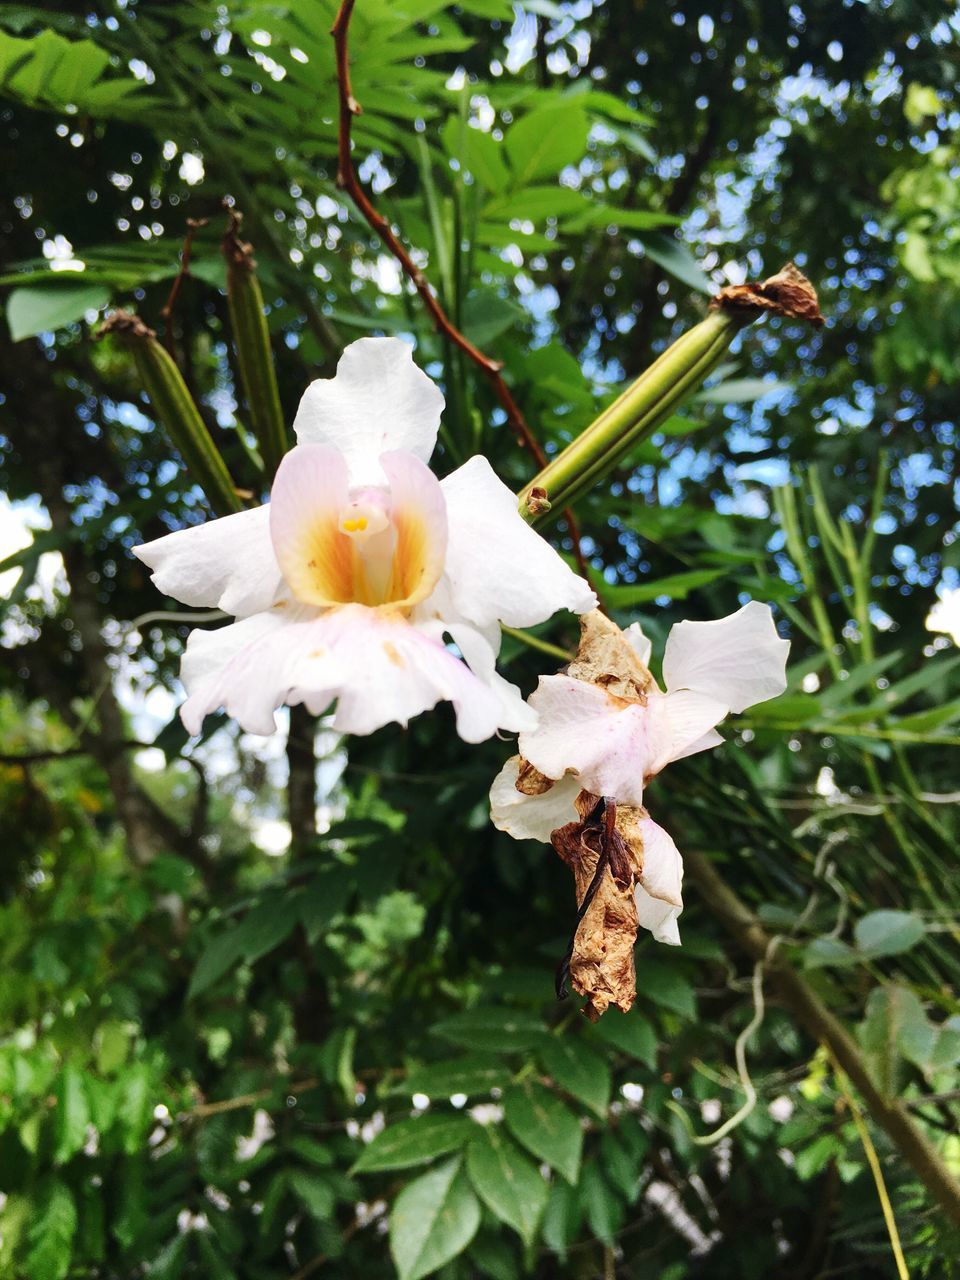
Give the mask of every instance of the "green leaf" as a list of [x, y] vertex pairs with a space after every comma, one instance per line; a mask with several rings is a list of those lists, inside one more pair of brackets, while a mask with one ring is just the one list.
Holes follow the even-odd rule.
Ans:
[[492, 1127], [485, 1130], [471, 1142], [467, 1152], [467, 1168], [472, 1184], [482, 1200], [497, 1217], [518, 1232], [528, 1247], [536, 1237], [548, 1196], [548, 1187], [536, 1166], [500, 1131]]
[[144, 88], [143, 82], [130, 77], [102, 78], [110, 63], [109, 53], [89, 38], [70, 42], [49, 28], [29, 39], [19, 39], [0, 30], [0, 90], [6, 96], [37, 106], [45, 106], [60, 111], [70, 107], [88, 114], [111, 115], [122, 109], [125, 114], [134, 114], [139, 104], [128, 99]]
[[429, 1114], [399, 1121], [382, 1130], [365, 1149], [353, 1166], [353, 1172], [367, 1172], [407, 1168], [463, 1147], [476, 1132], [476, 1123], [466, 1116], [456, 1115]]
[[654, 1069], [657, 1065], [657, 1037], [652, 1024], [635, 1010], [625, 1013], [611, 1008], [592, 1029], [592, 1035], [613, 1045], [632, 1058]]
[[322, 868], [297, 900], [298, 915], [306, 934], [308, 943], [312, 946], [319, 940], [332, 920], [344, 911], [355, 886], [345, 867], [335, 867]]
[[603, 584], [603, 597], [609, 608], [628, 609], [651, 601], [663, 596], [676, 600], [686, 599], [692, 592], [730, 573], [730, 567], [687, 571], [648, 582], [608, 586]]
[[607, 1245], [612, 1246], [617, 1232], [623, 1224], [625, 1213], [623, 1204], [616, 1196], [605, 1180], [597, 1163], [591, 1162], [585, 1167], [581, 1185], [581, 1196], [586, 1217], [594, 1234]]
[[909, 988], [898, 985], [874, 988], [867, 1000], [865, 1018], [858, 1028], [858, 1036], [867, 1056], [871, 1071], [881, 1091], [888, 1096], [894, 1096], [898, 1090], [898, 1069], [903, 1057], [923, 1067], [929, 1063], [935, 1050], [936, 1030], [928, 1021], [918, 996]]
[[577, 1238], [582, 1220], [582, 1210], [576, 1189], [558, 1180], [551, 1188], [542, 1224], [542, 1236], [545, 1243], [562, 1261], [566, 1260], [567, 1250]]
[[579, 1120], [555, 1094], [541, 1085], [529, 1083], [511, 1090], [504, 1097], [504, 1119], [513, 1136], [537, 1158], [546, 1162], [572, 1184], [576, 1183], [579, 1173], [584, 1135]]
[[518, 190], [539, 177], [558, 174], [564, 167], [580, 160], [585, 150], [589, 131], [589, 122], [586, 112], [576, 106], [558, 107], [551, 105], [527, 114], [513, 124], [506, 134], [505, 147], [513, 174], [512, 187]]
[[792, 385], [772, 379], [731, 379], [703, 390], [695, 397], [695, 401], [719, 404], [741, 403], [753, 401], [772, 394], [782, 395], [792, 390]]
[[924, 936], [924, 922], [913, 913], [899, 910], [879, 910], [870, 913], [857, 921], [854, 931], [856, 944], [861, 951], [872, 957], [899, 954], [913, 948]]
[[400, 1085], [394, 1087], [393, 1091], [407, 1094], [422, 1093], [432, 1098], [439, 1097], [449, 1098], [456, 1094], [477, 1095], [488, 1095], [491, 1089], [505, 1087], [510, 1078], [510, 1072], [499, 1059], [474, 1055], [457, 1059], [430, 1064], [414, 1069]]
[[850, 966], [858, 963], [863, 959], [854, 949], [840, 939], [827, 936], [823, 936], [812, 940], [803, 950], [803, 968], [808, 969], [835, 966]]
[[483, 206], [480, 216], [484, 222], [490, 221], [509, 222], [515, 220], [526, 220], [538, 222], [548, 217], [560, 218], [566, 215], [582, 213], [586, 199], [581, 192], [556, 185], [526, 187], [513, 193], [493, 199]]
[[390, 1249], [401, 1280], [417, 1280], [437, 1270], [463, 1251], [473, 1239], [480, 1222], [480, 1206], [458, 1158], [422, 1175], [404, 1187], [396, 1199], [390, 1217]]
[[288, 1173], [288, 1185], [304, 1206], [312, 1217], [320, 1221], [328, 1220], [332, 1214], [335, 1206], [335, 1195], [327, 1180], [311, 1171], [295, 1168]]
[[647, 256], [680, 281], [697, 291], [712, 295], [715, 290], [708, 276], [703, 272], [687, 248], [673, 237], [663, 233], [644, 233], [641, 237]]
[[545, 1034], [545, 1028], [540, 1020], [513, 1010], [496, 1006], [480, 1006], [455, 1015], [437, 1024], [431, 1029], [432, 1033], [468, 1048], [490, 1051], [511, 1052], [531, 1049]]
[[196, 997], [213, 984], [230, 969], [242, 961], [252, 963], [275, 948], [286, 939], [296, 926], [298, 917], [278, 896], [272, 895], [251, 908], [239, 925], [216, 936], [205, 949], [192, 976], [187, 995], [188, 1000]]
[[491, 192], [497, 193], [503, 191], [509, 183], [510, 175], [504, 160], [503, 144], [489, 134], [468, 125], [462, 127], [458, 117], [451, 116], [443, 128], [441, 135], [444, 148], [448, 156], [459, 161], [462, 166], [472, 174], [480, 186]]
[[13, 289], [7, 299], [6, 316], [13, 342], [58, 329], [65, 325], [82, 319], [86, 312], [101, 309], [109, 303], [111, 296], [110, 290], [100, 285], [62, 285], [45, 284]]
[[842, 1153], [842, 1147], [831, 1133], [820, 1136], [811, 1144], [796, 1153], [795, 1162], [796, 1173], [801, 1181], [807, 1181], [823, 1170], [831, 1160]]
[[464, 306], [463, 328], [470, 339], [482, 349], [526, 317], [524, 310], [508, 299], [488, 290], [469, 294]]
[[72, 1247], [77, 1227], [77, 1211], [73, 1196], [68, 1187], [58, 1179], [50, 1178], [43, 1184], [34, 1206], [34, 1216], [28, 1232], [29, 1246], [26, 1257], [26, 1274], [32, 1280], [64, 1280], [71, 1268]]
[[607, 1062], [580, 1037], [567, 1035], [563, 1038], [552, 1037], [540, 1047], [539, 1056], [545, 1069], [558, 1085], [587, 1106], [601, 1118], [606, 1119], [612, 1084], [610, 1068]]
[[660, 1005], [674, 1011], [691, 1020], [696, 1017], [696, 1002], [693, 984], [669, 962], [641, 957], [637, 961], [637, 992]]
[[82, 1074], [76, 1066], [69, 1065], [64, 1068], [57, 1085], [54, 1119], [55, 1145], [53, 1162], [60, 1164], [67, 1162], [85, 1143], [87, 1126], [90, 1120], [90, 1111], [85, 1093]]

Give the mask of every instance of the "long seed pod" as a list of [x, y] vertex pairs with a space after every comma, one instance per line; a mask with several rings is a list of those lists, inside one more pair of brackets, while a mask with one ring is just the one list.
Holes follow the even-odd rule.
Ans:
[[137, 315], [119, 309], [104, 322], [98, 336], [115, 333], [132, 353], [142, 385], [160, 422], [183, 459], [191, 478], [202, 487], [212, 509], [219, 515], [240, 511], [243, 505], [223, 460], [173, 359], [157, 340], [156, 335]]
[[227, 294], [234, 344], [251, 426], [255, 434], [268, 479], [272, 477], [287, 448], [287, 438], [261, 291], [251, 245], [239, 237], [242, 215], [234, 210], [228, 210], [229, 223], [221, 245], [227, 265]]
[[667, 349], [632, 385], [533, 479], [520, 495], [520, 510], [526, 519], [534, 522], [552, 508], [567, 507], [611, 471], [635, 445], [648, 437], [699, 387], [720, 362], [737, 333], [765, 312], [804, 319], [814, 324], [823, 324], [814, 288], [791, 262], [781, 272], [760, 284], [751, 284], [724, 289], [711, 302], [711, 314]]

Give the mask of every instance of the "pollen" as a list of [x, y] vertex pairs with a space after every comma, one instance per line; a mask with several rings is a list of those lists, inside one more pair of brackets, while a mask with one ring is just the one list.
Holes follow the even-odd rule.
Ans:
[[357, 516], [359, 517], [343, 519], [341, 527], [343, 531], [347, 533], [362, 532], [366, 531], [368, 522], [366, 516]]

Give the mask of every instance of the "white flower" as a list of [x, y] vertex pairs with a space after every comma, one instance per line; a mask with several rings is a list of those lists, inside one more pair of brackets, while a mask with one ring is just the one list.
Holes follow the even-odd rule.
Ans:
[[[683, 861], [672, 837], [643, 810], [644, 783], [670, 762], [719, 745], [723, 740], [714, 729], [727, 715], [781, 694], [786, 687], [785, 668], [789, 642], [778, 637], [769, 606], [753, 601], [734, 614], [714, 622], [680, 622], [668, 635], [663, 665], [664, 693], [646, 671], [651, 646], [636, 623], [622, 634], [621, 651], [629, 660], [618, 674], [643, 690], [631, 698], [619, 696], [602, 685], [568, 675], [542, 677], [529, 703], [540, 713], [536, 726], [519, 734], [520, 755], [508, 761], [490, 789], [491, 814], [494, 825], [518, 839], [530, 838], [549, 843], [553, 830], [580, 819], [574, 802], [581, 789], [638, 810], [637, 830], [642, 846], [642, 873], [635, 892], [639, 921], [660, 942], [679, 944], [677, 921], [682, 908]], [[534, 796], [516, 789], [521, 756], [554, 785]], [[608, 633], [617, 629], [601, 618]]]
[[[626, 701], [599, 686], [564, 675], [542, 677], [529, 703], [540, 714], [537, 726], [521, 733], [519, 745], [522, 756], [549, 778], [559, 779], [571, 771], [582, 788], [632, 806], [642, 805], [644, 782], [672, 761], [715, 746], [724, 741], [714, 729], [727, 715], [779, 695], [786, 688], [785, 667], [789, 642], [778, 637], [769, 606], [753, 601], [726, 618], [709, 622], [681, 622], [669, 632], [663, 662], [664, 692], [651, 680], [643, 701]], [[645, 666], [651, 647], [636, 624], [624, 634]]]
[[[592, 591], [519, 516], [516, 499], [479, 455], [439, 482], [426, 464], [435, 446], [444, 400], [438, 388], [413, 362], [411, 348], [397, 338], [364, 338], [344, 350], [334, 379], [314, 381], [304, 395], [294, 423], [298, 441], [279, 466], [268, 505], [180, 531], [134, 549], [160, 590], [192, 606], [218, 607], [237, 618], [230, 626], [191, 633], [180, 671], [188, 696], [180, 714], [191, 733], [199, 732], [204, 716], [222, 706], [250, 733], [273, 733], [277, 706], [303, 704], [319, 715], [337, 701], [333, 727], [347, 733], [367, 734], [393, 720], [402, 724], [445, 698], [454, 704], [460, 736], [478, 742], [500, 729], [532, 728], [537, 715], [495, 671], [502, 623], [523, 628], [544, 620], [563, 607], [581, 613], [595, 604]], [[445, 646], [444, 637], [453, 640], [465, 662]]]

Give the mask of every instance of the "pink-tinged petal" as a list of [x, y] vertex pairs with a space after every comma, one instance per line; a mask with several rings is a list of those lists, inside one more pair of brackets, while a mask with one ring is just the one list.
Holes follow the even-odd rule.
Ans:
[[790, 642], [778, 637], [770, 606], [752, 600], [735, 613], [719, 620], [702, 622], [683, 621], [672, 628], [667, 641], [663, 665], [663, 676], [668, 691], [687, 689], [709, 696], [735, 712], [777, 696], [786, 689], [785, 669]]
[[682, 895], [683, 861], [671, 836], [660, 826], [647, 817], [640, 820], [643, 843], [643, 872], [635, 893], [640, 926], [651, 931], [658, 942], [679, 946], [680, 939], [677, 920], [683, 908]]
[[352, 486], [383, 484], [379, 460], [384, 451], [405, 450], [427, 463], [434, 449], [444, 403], [443, 395], [427, 375], [414, 364], [412, 348], [399, 338], [362, 338], [348, 345], [339, 359], [335, 378], [314, 380], [303, 396], [293, 425], [300, 444], [331, 445], [346, 457]]
[[392, 721], [406, 726], [410, 719], [446, 699], [454, 704], [459, 735], [471, 743], [490, 737], [501, 727], [509, 727], [510, 713], [498, 691], [480, 680], [441, 643], [398, 616], [359, 605], [348, 605], [321, 613], [301, 607], [276, 611], [218, 631], [199, 641], [192, 636], [182, 677], [190, 695], [181, 713], [188, 730], [197, 732], [204, 716], [222, 706], [250, 733], [273, 733], [276, 707], [304, 703], [313, 714], [323, 714], [336, 702], [333, 727], [345, 733], [367, 734]]
[[458, 733], [466, 742], [479, 742], [493, 735], [499, 727], [509, 728], [510, 715], [498, 691], [478, 678], [438, 640], [402, 619], [357, 608], [339, 610], [329, 616], [329, 631], [337, 630], [332, 642], [347, 672], [337, 693], [338, 701], [334, 727], [348, 733], [367, 734], [391, 721], [406, 725], [410, 719], [444, 700], [454, 703]]
[[353, 540], [339, 528], [341, 514], [349, 500], [347, 464], [336, 450], [324, 445], [300, 445], [286, 454], [280, 464], [272, 488], [270, 508], [270, 531], [276, 557], [286, 581], [298, 600], [320, 606], [353, 601], [356, 588], [356, 553]]
[[529, 700], [539, 717], [538, 727], [519, 736], [520, 753], [546, 776], [557, 779], [569, 771], [574, 772], [581, 787], [598, 795], [606, 795], [628, 805], [642, 804], [644, 775], [649, 771], [650, 751], [646, 708], [639, 704], [629, 704], [611, 696], [600, 687], [565, 676], [543, 677]]
[[193, 607], [219, 608], [237, 618], [268, 608], [283, 591], [282, 575], [274, 553], [269, 531], [270, 507], [262, 506], [181, 530], [134, 548], [133, 553], [152, 570], [152, 581], [162, 593]]
[[317, 611], [282, 602], [278, 607], [215, 630], [196, 630], [191, 633], [181, 663], [180, 677], [188, 696], [180, 711], [182, 721], [190, 734], [199, 734], [205, 716], [222, 707], [248, 732], [265, 735], [273, 733], [276, 727], [274, 711], [287, 700], [299, 652], [296, 642], [303, 635], [309, 619], [316, 619]]
[[435, 587], [443, 571], [447, 547], [447, 516], [445, 499], [440, 483], [427, 466], [411, 453], [398, 451], [382, 454], [380, 463], [390, 488], [389, 515], [396, 537], [392, 563], [392, 574], [385, 598], [401, 607], [409, 607], [425, 599]]
[[727, 715], [727, 706], [702, 694], [685, 690], [663, 694], [657, 688], [649, 692], [646, 710], [647, 746], [646, 774], [651, 777], [670, 763], [716, 742], [702, 742]]
[[497, 478], [485, 457], [476, 456], [441, 481], [447, 504], [449, 536], [445, 575], [458, 614], [482, 626], [497, 621], [511, 626], [526, 627], [544, 621], [561, 608], [581, 613], [595, 607], [596, 598], [590, 587], [569, 568], [556, 551], [519, 516], [516, 496]]
[[508, 760], [493, 782], [490, 793], [490, 805], [491, 819], [496, 827], [517, 839], [532, 839], [549, 844], [552, 831], [580, 818], [574, 802], [581, 788], [579, 781], [570, 776], [561, 779], [548, 791], [541, 795], [531, 796], [518, 791], [515, 785], [519, 771], [519, 755]]

